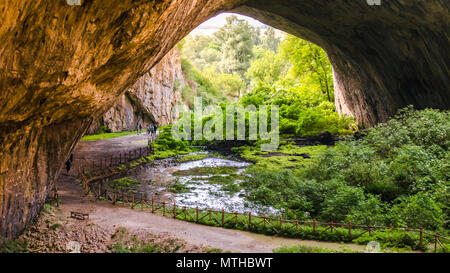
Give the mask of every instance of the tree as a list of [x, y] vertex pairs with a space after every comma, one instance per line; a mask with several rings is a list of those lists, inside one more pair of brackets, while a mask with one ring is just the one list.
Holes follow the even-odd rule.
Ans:
[[289, 36], [281, 43], [280, 48], [282, 54], [292, 63], [292, 67], [291, 71], [294, 75], [302, 80], [308, 80], [318, 82], [322, 91], [322, 93], [327, 95], [328, 101], [332, 102], [333, 100], [332, 96], [333, 90], [332, 68], [325, 51], [319, 47], [311, 43], [291, 35], [287, 35]]
[[274, 28], [268, 27], [264, 33], [264, 37], [261, 44], [263, 49], [274, 51], [272, 52], [276, 52], [280, 43], [280, 39], [276, 37]]
[[257, 58], [251, 61], [250, 67], [246, 73], [246, 75], [251, 81], [255, 86], [259, 83], [264, 83], [270, 85], [274, 84], [279, 78], [283, 70], [286, 66], [286, 61], [279, 55], [270, 50], [261, 49], [255, 48], [255, 55]]
[[195, 35], [193, 36], [189, 35], [183, 40], [182, 45], [182, 51], [183, 55], [193, 63], [198, 69], [202, 70], [207, 65], [220, 60], [220, 48], [211, 36], [199, 35]]
[[216, 32], [214, 34], [218, 42], [222, 45], [221, 49], [222, 53], [221, 60], [219, 64], [220, 69], [223, 73], [230, 74], [237, 74], [244, 78], [244, 75], [250, 66], [250, 60], [253, 55], [252, 48], [253, 50], [253, 36], [254, 28], [250, 26], [246, 20], [239, 19], [237, 16], [233, 15], [226, 18], [227, 23]]

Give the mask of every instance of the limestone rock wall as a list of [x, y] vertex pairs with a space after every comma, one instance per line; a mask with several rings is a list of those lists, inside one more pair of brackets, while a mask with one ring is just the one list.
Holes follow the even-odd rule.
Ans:
[[181, 95], [181, 90], [185, 84], [184, 78], [181, 66], [181, 57], [178, 49], [174, 48], [154, 67], [150, 71], [146, 73], [130, 88], [121, 96], [117, 99], [117, 103], [90, 126], [88, 133], [94, 134], [99, 132], [101, 127], [104, 126], [112, 132], [127, 131], [136, 130], [138, 123], [142, 124], [146, 129], [150, 123], [159, 126], [168, 125], [177, 119], [178, 114], [177, 104], [182, 102]]

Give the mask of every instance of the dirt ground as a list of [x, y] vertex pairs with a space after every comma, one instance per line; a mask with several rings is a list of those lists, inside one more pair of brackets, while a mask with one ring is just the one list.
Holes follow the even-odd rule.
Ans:
[[[166, 217], [126, 207], [115, 206], [105, 201], [96, 200], [89, 196], [84, 195], [76, 179], [76, 172], [67, 175], [62, 173], [56, 184], [60, 198], [60, 205], [51, 212], [42, 217], [36, 225], [24, 234], [31, 240], [34, 247], [39, 251], [66, 251], [65, 246], [69, 240], [79, 241], [84, 252], [106, 252], [110, 250], [106, 247], [112, 243], [111, 236], [120, 228], [125, 228], [127, 232], [145, 240], [164, 242], [165, 238], [184, 246], [177, 252], [202, 252], [210, 248], [226, 251], [248, 253], [267, 253], [278, 247], [300, 245], [319, 247], [337, 250], [348, 249], [364, 251], [364, 246], [352, 244], [344, 244], [290, 239], [256, 234], [235, 230], [200, 225]], [[74, 152], [74, 158], [94, 158], [98, 156], [107, 156], [122, 150], [145, 146], [147, 140], [145, 135], [132, 135], [117, 138], [94, 141], [80, 141]], [[88, 220], [77, 220], [69, 217], [72, 211], [90, 214]]]

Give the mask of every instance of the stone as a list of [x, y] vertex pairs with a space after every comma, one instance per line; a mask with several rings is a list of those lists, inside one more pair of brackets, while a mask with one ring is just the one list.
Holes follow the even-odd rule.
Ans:
[[122, 96], [118, 98], [118, 102], [89, 127], [88, 133], [93, 134], [98, 133], [102, 125], [112, 132], [129, 131], [136, 130], [138, 122], [145, 128], [150, 124], [161, 126], [168, 125], [177, 119], [179, 114], [177, 108], [178, 103], [182, 103], [181, 94], [181, 89], [186, 85], [181, 66], [181, 57], [178, 49], [174, 48], [154, 67], [150, 71], [146, 73], [130, 88]]

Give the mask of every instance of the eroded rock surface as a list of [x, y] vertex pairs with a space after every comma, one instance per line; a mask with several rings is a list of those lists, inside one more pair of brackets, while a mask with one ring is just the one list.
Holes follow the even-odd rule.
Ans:
[[337, 108], [340, 112], [352, 115], [364, 126], [370, 126], [385, 120], [400, 107], [413, 103], [417, 108], [432, 107], [448, 109], [450, 104], [449, 79], [449, 18], [450, 2], [446, 0], [411, 0], [382, 1], [381, 6], [369, 6], [366, 0], [293, 0], [289, 1], [269, 0], [194, 0], [108, 0], [80, 1], [81, 5], [68, 5], [65, 1], [29, 0], [1, 1], [0, 42], [0, 235], [10, 238], [17, 236], [38, 213], [51, 185], [74, 146], [92, 122], [101, 116], [116, 103], [118, 98], [142, 77], [181, 39], [191, 30], [210, 17], [220, 12], [233, 10], [256, 18], [268, 24], [312, 41], [323, 47], [329, 55], [334, 69]]
[[91, 125], [88, 131], [90, 133], [97, 133], [102, 126], [113, 132], [137, 130], [136, 129], [139, 122], [146, 129], [148, 124], [155, 124], [158, 126], [168, 125], [177, 119], [178, 114], [177, 104], [182, 103], [181, 94], [181, 90], [185, 84], [184, 78], [181, 66], [181, 58], [179, 50], [175, 48], [170, 51], [158, 64], [145, 74], [129, 89], [123, 95], [119, 97], [116, 104]]

